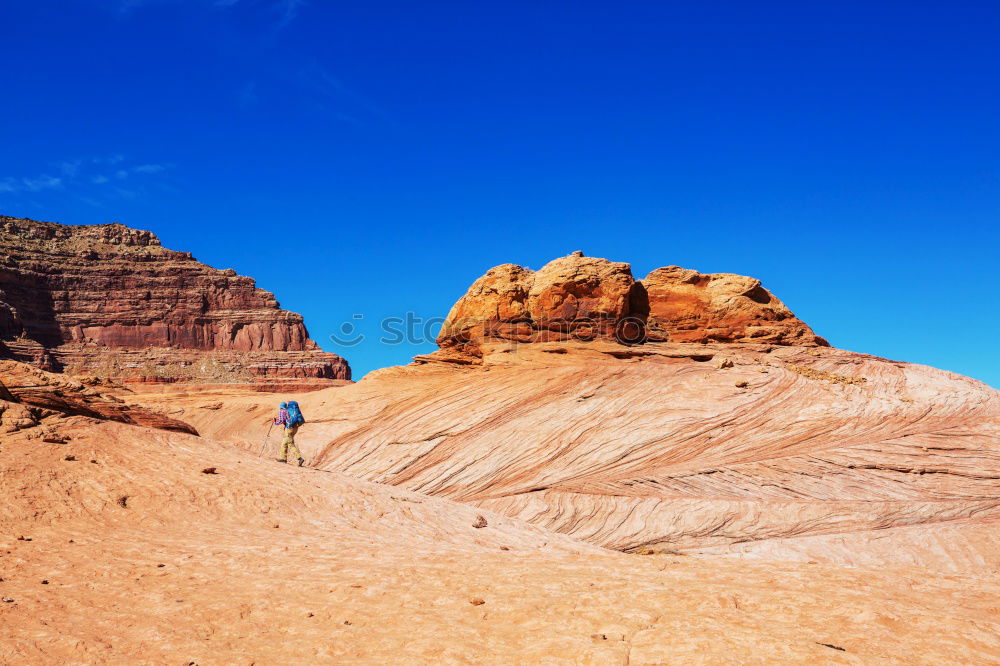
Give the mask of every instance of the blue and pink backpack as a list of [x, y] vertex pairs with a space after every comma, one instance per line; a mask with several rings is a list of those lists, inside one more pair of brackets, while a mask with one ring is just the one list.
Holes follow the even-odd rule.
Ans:
[[304, 417], [296, 401], [289, 401], [286, 406], [288, 417], [286, 427], [290, 427], [299, 426], [305, 423]]

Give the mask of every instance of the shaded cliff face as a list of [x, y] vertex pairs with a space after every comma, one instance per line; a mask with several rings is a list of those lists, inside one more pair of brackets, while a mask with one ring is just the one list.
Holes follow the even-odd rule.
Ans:
[[186, 378], [202, 355], [178, 353], [179, 349], [209, 353], [214, 366], [232, 375], [330, 379], [350, 379], [350, 369], [341, 357], [323, 351], [309, 338], [301, 316], [281, 309], [272, 294], [256, 287], [254, 280], [229, 270], [218, 270], [194, 260], [190, 253], [164, 249], [154, 234], [116, 224], [74, 227], [2, 216], [0, 220], [0, 335], [9, 356], [29, 360], [44, 367], [71, 366], [79, 372], [114, 369], [107, 349], [164, 350], [163, 355], [145, 353], [138, 366], [155, 377], [159, 365], [167, 378]]
[[582, 256], [579, 252], [553, 260], [536, 272], [510, 263], [489, 269], [452, 308], [437, 341], [443, 349], [480, 358], [484, 342], [499, 340], [526, 342], [609, 339], [629, 344], [641, 344], [649, 341], [746, 343], [828, 346], [826, 341], [818, 336], [754, 278], [731, 274], [704, 274], [674, 266], [657, 269], [640, 282], [633, 278], [629, 264]]

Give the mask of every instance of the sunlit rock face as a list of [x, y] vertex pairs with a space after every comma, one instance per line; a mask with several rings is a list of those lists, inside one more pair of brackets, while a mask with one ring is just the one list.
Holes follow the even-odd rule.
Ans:
[[705, 274], [675, 266], [655, 269], [643, 279], [642, 286], [646, 293], [650, 339], [680, 342], [749, 342], [785, 345], [808, 345], [829, 346], [826, 341], [818, 336], [755, 278], [727, 273]]
[[829, 346], [755, 278], [730, 274], [703, 274], [674, 266], [656, 269], [640, 282], [634, 279], [629, 264], [584, 256], [579, 252], [551, 261], [536, 272], [510, 263], [492, 268], [475, 282], [450, 311], [437, 342], [445, 350], [480, 357], [484, 340], [511, 340], [520, 342], [607, 339], [633, 345], [651, 341], [757, 343]]

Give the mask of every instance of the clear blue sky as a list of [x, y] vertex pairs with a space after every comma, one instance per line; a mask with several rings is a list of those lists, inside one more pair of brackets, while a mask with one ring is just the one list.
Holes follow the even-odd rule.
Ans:
[[[426, 2], [284, 0], [34, 0], [3, 3], [4, 51], [0, 113], [0, 213], [77, 224], [117, 221], [157, 232], [168, 247], [191, 251], [202, 261], [253, 276], [287, 308], [303, 313], [313, 338], [350, 359], [358, 377], [374, 368], [403, 362], [433, 345], [382, 345], [378, 322], [385, 316], [442, 316], [473, 279], [500, 262], [535, 267], [574, 250], [632, 263], [636, 276], [668, 264], [756, 276], [835, 346], [946, 368], [1000, 386], [998, 289], [1000, 196], [1000, 2]], [[328, 341], [355, 313], [367, 340], [347, 350]]]

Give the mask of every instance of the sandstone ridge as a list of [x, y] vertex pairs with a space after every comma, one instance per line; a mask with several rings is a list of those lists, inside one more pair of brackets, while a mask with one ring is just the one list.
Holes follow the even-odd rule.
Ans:
[[0, 433], [6, 440], [15, 434], [22, 435], [27, 439], [53, 443], [66, 443], [58, 428], [70, 417], [80, 417], [85, 421], [113, 421], [196, 435], [197, 431], [187, 423], [169, 417], [157, 411], [134, 405], [128, 405], [113, 393], [127, 391], [123, 387], [103, 382], [93, 377], [68, 378], [64, 375], [49, 373], [23, 363], [0, 360]]
[[[633, 552], [647, 549], [748, 558], [810, 559], [840, 565], [912, 565], [947, 571], [1000, 570], [995, 541], [1000, 532], [1000, 392], [972, 379], [930, 368], [830, 347], [753, 278], [726, 274], [707, 275], [675, 267], [660, 268], [638, 283], [627, 265], [575, 254], [555, 260], [536, 272], [510, 263], [490, 270], [454, 305], [439, 339], [441, 349], [408, 366], [379, 370], [355, 385], [300, 398], [311, 424], [299, 435], [305, 456], [319, 467], [479, 506], [609, 548]], [[196, 405], [202, 396], [161, 395], [129, 398], [166, 407], [214, 437], [241, 440], [260, 427], [246, 422], [246, 409], [266, 403], [262, 398], [241, 398], [209, 416]], [[621, 345], [622, 321], [642, 331], [643, 342]]]
[[153, 233], [116, 224], [72, 226], [0, 216], [0, 356], [30, 362], [44, 369], [127, 377], [147, 381], [220, 380], [240, 381], [293, 379], [298, 380], [350, 380], [350, 369], [344, 358], [322, 351], [309, 337], [301, 315], [281, 309], [273, 294], [256, 287], [254, 280], [230, 269], [218, 270], [195, 260], [190, 253], [165, 249]]
[[581, 251], [553, 260], [536, 272], [513, 263], [494, 267], [475, 282], [451, 310], [438, 338], [442, 359], [452, 354], [481, 358], [483, 343], [493, 340], [527, 342], [610, 339], [627, 344], [664, 341], [698, 343], [762, 343], [780, 345], [829, 346], [755, 278], [731, 274], [705, 274], [675, 266], [656, 269], [641, 281], [633, 279], [630, 264], [583, 256]]
[[[932, 368], [825, 347], [665, 343], [628, 347], [599, 339], [593, 342], [495, 343], [484, 346], [482, 365], [427, 363], [382, 370], [353, 385], [299, 396], [309, 424], [297, 438], [306, 458], [319, 467], [475, 505], [610, 548], [632, 552], [650, 548], [694, 554], [713, 552], [739, 558], [810, 560], [839, 565], [914, 566], [947, 571], [1000, 570], [1000, 557], [995, 546], [1000, 532], [1000, 393], [977, 381]], [[253, 439], [262, 426], [245, 419], [249, 406], [274, 406], [263, 397], [190, 396], [126, 397], [162, 409], [216, 438]], [[224, 407], [210, 414], [198, 406], [218, 400]]]

